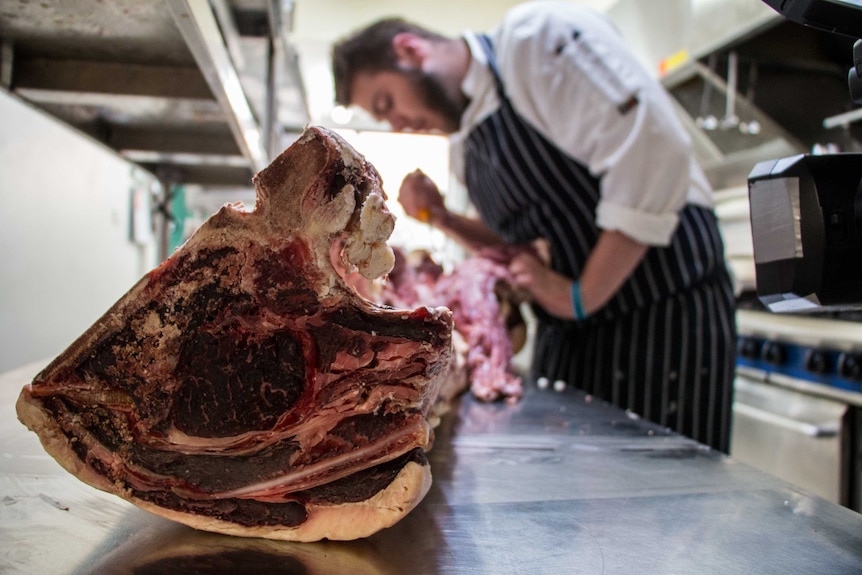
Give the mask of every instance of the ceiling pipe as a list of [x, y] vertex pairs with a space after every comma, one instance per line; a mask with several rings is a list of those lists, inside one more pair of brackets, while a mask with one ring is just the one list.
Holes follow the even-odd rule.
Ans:
[[243, 155], [248, 159], [251, 168], [255, 173], [266, 167], [270, 160], [264, 141], [261, 128], [256, 119], [243, 89], [211, 4], [208, 0], [166, 0], [175, 22], [219, 104], [225, 112], [232, 132]]

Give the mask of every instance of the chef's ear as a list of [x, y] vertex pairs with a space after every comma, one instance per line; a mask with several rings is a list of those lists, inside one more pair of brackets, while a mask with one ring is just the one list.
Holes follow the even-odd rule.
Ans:
[[394, 50], [400, 64], [412, 67], [420, 67], [428, 52], [428, 46], [426, 41], [422, 38], [414, 34], [407, 32], [402, 32], [394, 36], [392, 41]]

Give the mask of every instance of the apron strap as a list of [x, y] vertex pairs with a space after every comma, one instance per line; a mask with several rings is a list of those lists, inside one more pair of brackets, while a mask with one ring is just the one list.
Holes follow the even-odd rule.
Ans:
[[489, 66], [494, 78], [498, 94], [501, 99], [506, 100], [505, 88], [502, 81], [497, 64], [493, 47], [493, 42], [490, 36], [486, 34], [480, 34], [477, 37], [482, 48], [487, 58]]

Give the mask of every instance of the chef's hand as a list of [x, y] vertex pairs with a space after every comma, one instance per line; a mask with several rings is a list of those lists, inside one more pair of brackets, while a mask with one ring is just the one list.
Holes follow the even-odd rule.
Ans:
[[407, 215], [424, 222], [431, 223], [436, 217], [445, 213], [446, 209], [443, 198], [434, 182], [420, 170], [418, 169], [404, 177], [400, 188], [398, 200]]
[[534, 255], [528, 252], [523, 252], [513, 258], [509, 264], [509, 270], [512, 275], [515, 285], [525, 291], [550, 314], [563, 319], [574, 319], [574, 313], [571, 300], [571, 292], [572, 280], [552, 270]]

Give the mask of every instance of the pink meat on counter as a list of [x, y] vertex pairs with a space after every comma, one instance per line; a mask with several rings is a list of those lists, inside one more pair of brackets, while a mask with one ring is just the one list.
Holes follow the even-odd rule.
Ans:
[[388, 283], [383, 288], [382, 298], [385, 303], [399, 307], [413, 307], [417, 305], [444, 306], [452, 310], [454, 319], [454, 331], [464, 340], [461, 350], [471, 393], [483, 401], [503, 400], [516, 402], [522, 394], [522, 378], [516, 374], [512, 363], [515, 352], [511, 332], [513, 316], [520, 320], [517, 310], [517, 295], [511, 284], [506, 264], [512, 254], [507, 251], [486, 252], [457, 263], [448, 274], [424, 252], [415, 252], [407, 255], [396, 249], [396, 262]]

